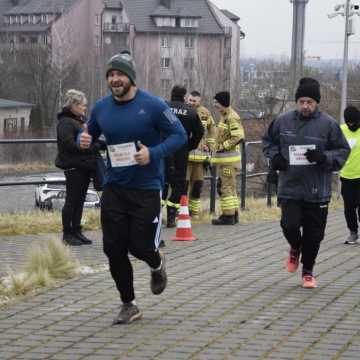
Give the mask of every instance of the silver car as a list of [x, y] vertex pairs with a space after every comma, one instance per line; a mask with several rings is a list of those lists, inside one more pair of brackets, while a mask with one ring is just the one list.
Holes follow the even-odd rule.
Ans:
[[[49, 199], [48, 199], [46, 207], [49, 210], [62, 210], [62, 209], [64, 205], [66, 196], [66, 192], [65, 190], [61, 190], [54, 196]], [[89, 189], [86, 196], [84, 204], [84, 208], [99, 208], [100, 206], [100, 198], [97, 192]]]

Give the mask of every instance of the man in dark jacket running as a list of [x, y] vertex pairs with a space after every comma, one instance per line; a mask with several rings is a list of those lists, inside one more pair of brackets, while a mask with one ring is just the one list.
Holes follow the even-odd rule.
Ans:
[[332, 172], [341, 169], [349, 154], [350, 148], [337, 122], [327, 114], [320, 111], [318, 107], [321, 97], [319, 83], [313, 78], [302, 78], [295, 96], [297, 109], [281, 115], [271, 123], [263, 139], [263, 150], [266, 157], [270, 159], [270, 165], [273, 170], [279, 171], [278, 198], [281, 208], [281, 226], [285, 237], [290, 245], [290, 251], [286, 265], [288, 272], [296, 272], [301, 254], [303, 288], [313, 288], [317, 286], [313, 271], [314, 264], [325, 232], [328, 210], [328, 206], [331, 196], [331, 186]]
[[[183, 86], [175, 85], [171, 92], [171, 101], [168, 103], [172, 111], [180, 120], [188, 136], [188, 142], [166, 159], [166, 181], [171, 188], [171, 194], [166, 202], [167, 206], [167, 227], [169, 228], [177, 226], [175, 222], [177, 211], [180, 206], [180, 197], [187, 194], [186, 181], [186, 174], [189, 151], [196, 149], [204, 134], [204, 129], [200, 120], [195, 110], [193, 107], [185, 103], [186, 90]], [[165, 200], [167, 196], [167, 191], [165, 189], [163, 199]]]

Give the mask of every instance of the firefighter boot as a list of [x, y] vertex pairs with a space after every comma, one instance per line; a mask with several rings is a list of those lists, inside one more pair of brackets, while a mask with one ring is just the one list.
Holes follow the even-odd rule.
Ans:
[[177, 209], [173, 207], [167, 206], [167, 228], [172, 228], [176, 227], [176, 221]]
[[235, 225], [235, 215], [222, 215], [217, 219], [212, 220], [212, 224], [215, 225]]

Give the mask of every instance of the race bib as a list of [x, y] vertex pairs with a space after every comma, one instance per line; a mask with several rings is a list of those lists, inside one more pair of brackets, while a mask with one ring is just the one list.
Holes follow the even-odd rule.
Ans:
[[128, 142], [130, 143], [126, 143], [114, 145], [109, 145], [107, 146], [112, 168], [113, 167], [119, 167], [132, 166], [137, 164], [137, 163], [134, 158], [134, 156], [137, 151], [134, 142]]
[[307, 150], [312, 150], [316, 149], [315, 143], [310, 145], [293, 145], [289, 146], [289, 161], [290, 165], [309, 165], [313, 164], [309, 162], [306, 158], [304, 154], [305, 154]]

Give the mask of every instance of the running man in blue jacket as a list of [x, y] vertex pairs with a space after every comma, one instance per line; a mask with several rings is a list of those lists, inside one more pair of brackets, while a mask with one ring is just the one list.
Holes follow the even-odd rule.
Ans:
[[112, 57], [107, 63], [106, 78], [111, 94], [98, 101], [93, 108], [87, 130], [80, 135], [80, 147], [85, 148], [89, 147], [92, 141], [103, 134], [106, 140], [108, 151], [108, 164], [106, 172], [104, 189], [101, 201], [101, 220], [103, 235], [103, 249], [109, 260], [110, 271], [119, 292], [122, 303], [121, 309], [113, 324], [127, 324], [141, 318], [142, 314], [136, 304], [133, 282], [133, 270], [128, 254], [146, 262], [151, 270], [151, 289], [154, 294], [162, 294], [167, 284], [167, 277], [165, 267], [165, 257], [158, 249], [160, 240], [161, 218], [161, 190], [163, 186], [164, 168], [163, 159], [185, 144], [187, 136], [181, 123], [164, 101], [136, 87], [136, 73], [133, 59], [127, 51]]

